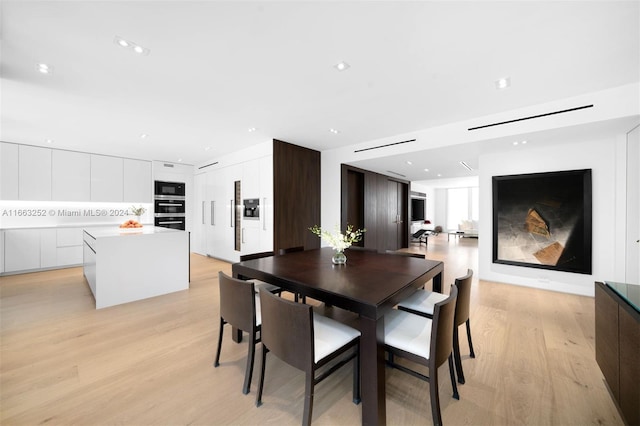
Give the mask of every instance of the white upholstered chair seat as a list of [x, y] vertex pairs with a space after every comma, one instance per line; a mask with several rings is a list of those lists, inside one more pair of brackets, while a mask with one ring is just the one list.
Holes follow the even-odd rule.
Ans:
[[384, 315], [385, 344], [392, 346], [401, 350], [415, 354], [429, 360], [432, 325], [432, 320], [428, 318], [395, 309]]
[[421, 312], [432, 316], [434, 311], [434, 305], [445, 300], [448, 296], [444, 294], [426, 290], [419, 290], [398, 304], [400, 308]]
[[361, 334], [358, 330], [343, 324], [330, 318], [314, 313], [313, 317], [314, 331], [314, 362], [317, 363], [324, 358], [360, 336]]
[[259, 293], [260, 289], [273, 293], [278, 291], [281, 289], [278, 286], [255, 279], [251, 279], [250, 281], [254, 282], [255, 289], [256, 293]]

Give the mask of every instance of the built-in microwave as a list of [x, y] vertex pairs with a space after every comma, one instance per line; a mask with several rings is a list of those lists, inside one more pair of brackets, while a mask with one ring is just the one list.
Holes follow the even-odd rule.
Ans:
[[185, 187], [185, 183], [180, 182], [155, 181], [154, 189], [155, 199], [166, 197], [180, 197], [184, 198], [186, 194]]

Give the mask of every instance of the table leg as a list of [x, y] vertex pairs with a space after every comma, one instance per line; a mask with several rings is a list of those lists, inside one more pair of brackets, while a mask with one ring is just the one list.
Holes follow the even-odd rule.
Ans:
[[442, 293], [442, 273], [439, 273], [433, 277], [432, 282], [432, 291]]
[[361, 376], [362, 412], [362, 425], [386, 425], [386, 407], [384, 349], [384, 319], [380, 318], [378, 321], [368, 318], [361, 317], [361, 341], [360, 345], [361, 361]]

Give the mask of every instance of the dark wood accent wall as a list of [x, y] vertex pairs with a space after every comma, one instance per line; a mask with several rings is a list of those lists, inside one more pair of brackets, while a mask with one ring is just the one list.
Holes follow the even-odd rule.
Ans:
[[320, 247], [320, 239], [309, 231], [308, 228], [320, 224], [321, 175], [320, 168], [320, 152], [274, 139], [273, 144], [274, 174], [274, 251], [277, 252], [281, 249], [299, 246], [304, 246], [305, 250]]
[[408, 246], [409, 238], [409, 182], [344, 164], [341, 167], [341, 228], [346, 228], [347, 224], [352, 224], [357, 227], [367, 229], [363, 241], [360, 245], [380, 251], [393, 250]]
[[604, 283], [595, 282], [595, 292], [596, 360], [604, 376], [613, 397], [616, 401], [626, 424], [633, 425], [640, 425], [640, 363], [637, 358], [640, 351], [640, 314], [624, 300]]

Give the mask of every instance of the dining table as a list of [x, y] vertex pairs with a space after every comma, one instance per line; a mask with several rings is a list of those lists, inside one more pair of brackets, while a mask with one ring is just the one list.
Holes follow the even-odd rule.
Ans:
[[232, 265], [233, 276], [242, 279], [256, 279], [279, 286], [284, 290], [323, 302], [328, 306], [334, 306], [357, 314], [360, 329], [362, 425], [386, 425], [384, 337], [384, 315], [402, 300], [432, 280], [433, 291], [441, 291], [444, 265], [441, 261], [363, 250], [346, 250], [347, 262], [342, 265], [334, 265], [331, 260], [335, 250], [329, 247], [318, 248], [239, 262]]

